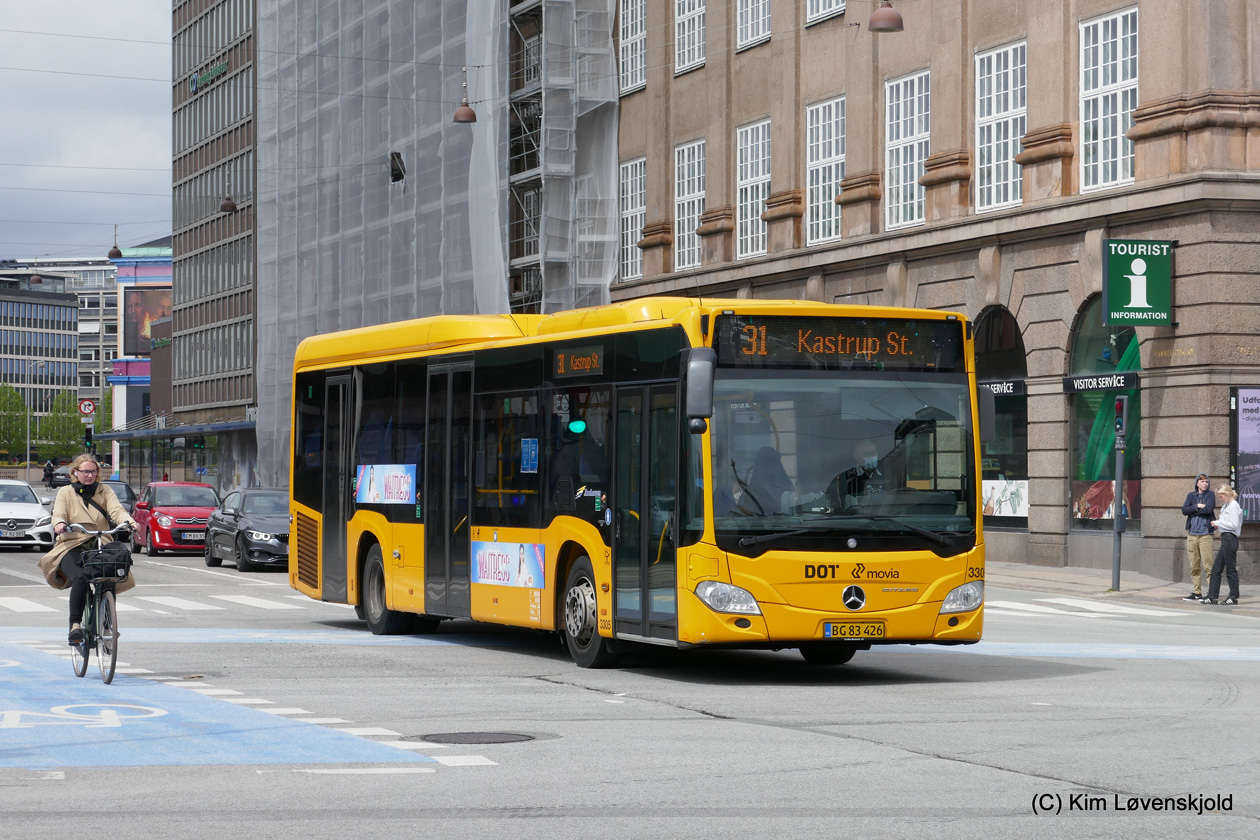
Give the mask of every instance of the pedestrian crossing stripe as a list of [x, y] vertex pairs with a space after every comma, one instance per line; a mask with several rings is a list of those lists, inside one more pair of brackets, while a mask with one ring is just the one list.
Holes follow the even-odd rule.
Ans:
[[245, 595], [213, 595], [209, 597], [228, 602], [270, 610], [301, 610], [305, 608], [295, 604], [290, 604], [272, 601]]
[[[169, 596], [137, 595], [123, 595], [116, 600], [117, 612], [152, 612], [169, 614], [163, 611], [133, 603], [133, 599], [173, 609], [189, 611], [221, 611], [226, 607]], [[52, 595], [60, 604], [13, 596], [0, 597], [0, 609], [20, 613], [46, 613], [65, 612], [68, 608], [68, 594]], [[253, 608], [272, 611], [279, 610], [305, 610], [306, 606], [244, 595], [210, 595], [206, 597]], [[309, 604], [313, 603], [305, 596], [297, 596]]]
[[26, 599], [17, 597], [0, 597], [0, 606], [16, 612], [26, 613], [33, 612], [58, 612], [56, 608], [50, 606]]
[[197, 602], [171, 596], [152, 596], [138, 595], [133, 598], [177, 609], [192, 611], [215, 611], [224, 610], [224, 607]]

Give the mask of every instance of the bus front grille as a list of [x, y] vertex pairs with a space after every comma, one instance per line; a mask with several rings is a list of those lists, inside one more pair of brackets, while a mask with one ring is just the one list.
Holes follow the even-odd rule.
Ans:
[[319, 589], [319, 552], [317, 523], [314, 519], [299, 512], [296, 516], [297, 568], [297, 579], [303, 584], [313, 589]]

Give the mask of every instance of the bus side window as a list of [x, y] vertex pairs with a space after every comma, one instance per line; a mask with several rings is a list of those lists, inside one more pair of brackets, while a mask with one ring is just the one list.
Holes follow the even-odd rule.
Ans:
[[[481, 394], [476, 397], [474, 436], [474, 467], [475, 501], [473, 521], [476, 526], [539, 527], [542, 506], [540, 477], [537, 453], [539, 435], [538, 398], [536, 394], [520, 392]], [[527, 460], [526, 441], [532, 441]]]

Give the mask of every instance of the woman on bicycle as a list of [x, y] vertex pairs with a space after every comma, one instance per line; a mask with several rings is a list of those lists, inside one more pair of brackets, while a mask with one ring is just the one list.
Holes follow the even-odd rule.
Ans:
[[[94, 538], [80, 532], [67, 532], [68, 524], [78, 524], [90, 530], [108, 530], [125, 523], [134, 531], [136, 523], [122, 506], [113, 490], [107, 485], [98, 483], [99, 465], [93, 456], [85, 454], [75, 458], [70, 467], [71, 484], [60, 488], [54, 500], [52, 523], [58, 539], [52, 550], [39, 560], [39, 566], [49, 584], [57, 589], [70, 588], [70, 625], [69, 642], [74, 645], [83, 641], [82, 619], [87, 600], [89, 581], [84, 574], [81, 560], [82, 544]], [[134, 587], [134, 581], [129, 575], [128, 580], [118, 583], [116, 591], [121, 592]], [[105, 543], [113, 540], [109, 537], [103, 537]]]

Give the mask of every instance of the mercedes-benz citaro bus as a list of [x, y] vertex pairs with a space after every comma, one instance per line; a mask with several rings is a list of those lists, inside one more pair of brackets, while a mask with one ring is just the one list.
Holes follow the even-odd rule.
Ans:
[[962, 315], [940, 311], [763, 300], [649, 298], [549, 315], [439, 316], [306, 338], [296, 350], [291, 441], [292, 587], [314, 599], [353, 605], [374, 634], [431, 633], [446, 619], [461, 618], [558, 632], [579, 666], [608, 667], [631, 645], [796, 649], [811, 663], [844, 664], [858, 651], [894, 643], [971, 644], [982, 638], [984, 562], [978, 447], [992, 435], [992, 394], [976, 388], [971, 323]]

